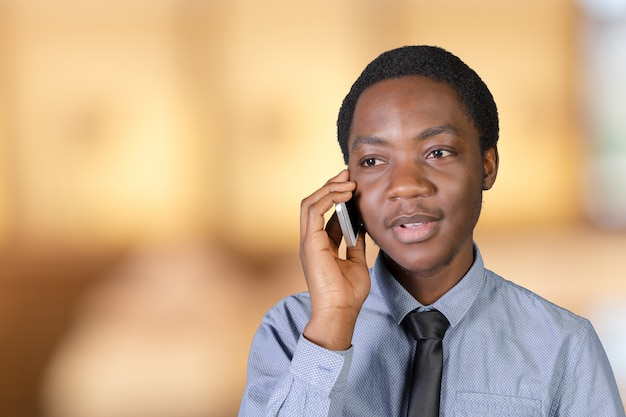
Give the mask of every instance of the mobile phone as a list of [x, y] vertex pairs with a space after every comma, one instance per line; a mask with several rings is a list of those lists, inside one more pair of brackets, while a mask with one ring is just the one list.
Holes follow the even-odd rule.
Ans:
[[355, 246], [359, 231], [362, 224], [353, 200], [351, 200], [345, 203], [336, 203], [335, 208], [341, 228], [347, 246], [351, 247]]

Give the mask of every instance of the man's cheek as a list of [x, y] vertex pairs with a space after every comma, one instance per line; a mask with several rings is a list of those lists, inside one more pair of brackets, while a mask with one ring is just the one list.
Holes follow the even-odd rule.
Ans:
[[375, 209], [376, 205], [372, 198], [371, 199], [372, 194], [360, 192], [355, 195], [357, 207], [362, 220], [365, 226], [366, 230], [371, 230], [372, 227], [375, 227], [375, 223], [377, 222], [377, 216], [381, 214], [378, 210]]

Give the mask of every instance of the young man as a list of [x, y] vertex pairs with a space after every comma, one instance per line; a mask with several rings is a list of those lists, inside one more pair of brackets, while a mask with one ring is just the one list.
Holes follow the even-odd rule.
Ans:
[[[266, 314], [251, 346], [248, 379], [239, 416], [407, 416], [410, 401], [424, 402], [423, 398], [411, 399], [414, 355], [416, 346], [405, 319], [412, 311], [439, 311], [447, 321], [442, 347], [443, 367], [433, 416], [537, 416], [624, 417], [624, 410], [608, 361], [591, 323], [486, 270], [472, 234], [481, 210], [482, 193], [494, 184], [498, 167], [498, 112], [490, 92], [476, 73], [455, 56], [437, 47], [415, 46], [385, 52], [369, 64], [348, 93], [339, 112], [338, 138], [348, 167], [302, 202], [300, 255], [309, 291], [284, 299]], [[337, 255], [342, 233], [335, 215], [325, 226], [323, 215], [339, 202], [354, 200], [364, 223], [355, 246], [347, 249], [346, 260]], [[364, 231], [381, 249], [374, 267], [367, 270]]]

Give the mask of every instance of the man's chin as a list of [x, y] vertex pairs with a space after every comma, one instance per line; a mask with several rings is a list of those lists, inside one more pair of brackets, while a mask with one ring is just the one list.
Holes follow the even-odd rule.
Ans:
[[429, 256], [422, 252], [421, 254], [414, 253], [409, 256], [405, 253], [396, 255], [392, 252], [387, 252], [381, 246], [381, 250], [389, 268], [393, 272], [394, 270], [413, 275], [428, 275], [439, 268], [445, 266], [446, 262], [437, 262], [433, 256]]

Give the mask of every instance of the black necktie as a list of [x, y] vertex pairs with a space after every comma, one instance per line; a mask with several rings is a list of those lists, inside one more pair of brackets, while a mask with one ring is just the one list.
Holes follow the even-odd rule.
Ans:
[[439, 411], [443, 357], [442, 344], [442, 339], [449, 325], [448, 321], [444, 315], [436, 310], [422, 312], [414, 311], [408, 314], [403, 321], [405, 325], [417, 342], [416, 352], [414, 357], [411, 388], [409, 398], [408, 417], [439, 417]]

